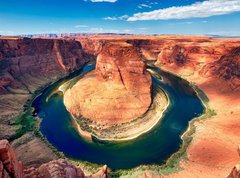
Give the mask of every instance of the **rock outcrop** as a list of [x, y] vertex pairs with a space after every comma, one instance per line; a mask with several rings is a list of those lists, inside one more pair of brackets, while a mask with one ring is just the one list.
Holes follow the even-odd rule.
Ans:
[[[239, 163], [232, 169], [231, 173], [226, 177], [229, 178], [240, 178], [240, 163]], [[238, 153], [240, 157], [240, 144], [238, 147]]]
[[[22, 163], [17, 160], [13, 149], [7, 140], [0, 140], [0, 178], [84, 178], [86, 177], [82, 169], [79, 168], [70, 163], [66, 160], [55, 160], [48, 163], [44, 164], [37, 168], [32, 168], [34, 167], [29, 168], [22, 165]], [[107, 176], [107, 168], [105, 165], [98, 173], [91, 175], [87, 176], [87, 177], [94, 178], [106, 178]]]
[[23, 168], [24, 170], [22, 163], [17, 160], [13, 149], [7, 140], [1, 140], [0, 143], [0, 177], [3, 178], [23, 178]]
[[143, 115], [147, 110], [151, 102], [151, 77], [146, 71], [145, 65], [134, 47], [130, 44], [123, 42], [119, 43], [108, 43], [104, 45], [102, 51], [98, 54], [96, 68], [95, 72], [81, 79], [70, 89], [64, 94], [64, 103], [69, 112], [76, 116], [82, 116], [107, 125], [114, 125], [129, 121]]

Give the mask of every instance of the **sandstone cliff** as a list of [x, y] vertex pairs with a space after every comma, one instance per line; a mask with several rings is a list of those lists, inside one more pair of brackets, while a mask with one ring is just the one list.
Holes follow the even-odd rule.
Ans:
[[1, 140], [0, 143], [0, 177], [3, 178], [11, 178], [9, 177], [18, 178], [23, 178], [23, 168], [24, 170], [22, 163], [17, 160], [14, 152], [12, 147], [10, 145], [7, 140]]
[[[146, 61], [154, 61], [157, 66], [170, 68], [174, 71], [183, 69], [190, 72], [185, 75], [193, 75], [192, 70], [195, 73], [204, 77], [217, 78], [221, 79], [234, 90], [240, 90], [240, 75], [239, 77], [240, 65], [239, 52], [240, 44], [239, 46], [240, 39], [221, 39], [205, 37], [187, 36], [155, 36], [157, 37], [149, 36], [126, 36], [128, 37], [120, 36], [101, 36], [94, 36], [87, 38], [75, 38], [83, 44], [84, 49], [93, 54], [99, 54], [104, 44], [111, 42], [119, 42], [117, 43], [125, 42], [133, 45], [141, 57]], [[88, 44], [92, 42], [97, 45], [97, 48], [93, 48]]]
[[[0, 178], [82, 178], [86, 177], [85, 174], [84, 173], [80, 168], [73, 165], [66, 160], [55, 160], [48, 163], [44, 164], [37, 168], [32, 168], [24, 167], [21, 162], [18, 161], [16, 157], [13, 149], [7, 140], [0, 140]], [[107, 176], [107, 168], [105, 165], [98, 173], [91, 175], [87, 176], [87, 177], [94, 178], [106, 178]]]
[[70, 72], [75, 70], [80, 67], [89, 60], [88, 56], [83, 51], [80, 43], [72, 40], [70, 41], [62, 40], [40, 39], [16, 38], [5, 39], [1, 36], [0, 41], [0, 119], [1, 117], [0, 124], [0, 138], [7, 138], [15, 131], [8, 130], [10, 131], [5, 132], [6, 125], [8, 125], [14, 122], [14, 116], [20, 113], [23, 109], [24, 104], [38, 88], [43, 86]]
[[[55, 81], [59, 78], [62, 77], [84, 65], [89, 60], [89, 56], [83, 51], [80, 43], [76, 41], [72, 40], [37, 39], [33, 39], [13, 37], [9, 38], [1, 37], [0, 40], [0, 139], [4, 138], [8, 139], [15, 135], [16, 131], [23, 126], [15, 124], [19, 115], [25, 108], [25, 103], [31, 101], [34, 93], [37, 89], [42, 88], [48, 84]], [[13, 142], [14, 148], [16, 149], [17, 157], [26, 165], [31, 165], [38, 166], [41, 164], [57, 158], [55, 154], [41, 139], [37, 137], [31, 132], [24, 135], [20, 132], [19, 136], [22, 136]], [[32, 121], [25, 117], [29, 120], [27, 122]]]
[[129, 121], [143, 115], [147, 110], [151, 102], [151, 77], [146, 71], [145, 65], [136, 51], [136, 49], [130, 44], [122, 42], [124, 43], [106, 43], [97, 57], [97, 61], [95, 73], [87, 76], [80, 80], [70, 89], [64, 94], [64, 103], [69, 112], [76, 116], [80, 116], [82, 115], [97, 122], [106, 124], [107, 125], [113, 125]]

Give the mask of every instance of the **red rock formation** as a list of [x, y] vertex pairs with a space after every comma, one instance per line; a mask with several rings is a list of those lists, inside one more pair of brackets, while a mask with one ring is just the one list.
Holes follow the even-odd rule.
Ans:
[[0, 177], [3, 178], [11, 178], [9, 177], [18, 178], [23, 178], [23, 167], [22, 163], [17, 160], [14, 152], [13, 149], [7, 140], [1, 140], [0, 143]]
[[77, 167], [65, 160], [55, 160], [48, 163], [44, 164], [37, 168], [28, 168], [24, 170], [24, 178], [83, 178], [87, 177], [92, 178], [106, 178], [107, 176], [107, 167], [105, 166], [98, 172], [95, 174], [87, 176], [85, 176], [84, 172], [78, 167]]
[[94, 76], [87, 76], [82, 79], [71, 89], [66, 92], [64, 96], [64, 103], [69, 112], [76, 116], [82, 115], [87, 118], [89, 118], [97, 122], [104, 123], [107, 125], [113, 125], [129, 121], [140, 116], [146, 112], [151, 102], [151, 96], [150, 92], [151, 88], [151, 76], [146, 72], [144, 64], [134, 47], [130, 44], [122, 42], [123, 43], [108, 43], [104, 45], [100, 54], [98, 55], [97, 60], [96, 68]]
[[[224, 80], [231, 86], [233, 90], [240, 90], [239, 72], [240, 70], [239, 52], [240, 44], [239, 46], [240, 39], [221, 39], [205, 37], [187, 36], [155, 36], [157, 37], [149, 36], [111, 36], [113, 37], [101, 35], [103, 36], [93, 36], [86, 38], [82, 37], [76, 38], [83, 43], [83, 47], [91, 53], [95, 54], [99, 54], [100, 50], [104, 44], [112, 42], [118, 42], [116, 43], [126, 42], [133, 45], [137, 50], [138, 54], [142, 56], [145, 60], [150, 61], [155, 59], [157, 65], [170, 67], [174, 69], [179, 70], [182, 68], [188, 68], [192, 69], [202, 76], [205, 77], [220, 78]], [[98, 48], [94, 49], [89, 44], [92, 40], [94, 43], [98, 43]], [[101, 40], [101, 44], [97, 42]]]
[[[84, 172], [78, 167], [75, 166], [65, 160], [55, 160], [48, 163], [44, 164], [37, 168], [31, 168], [23, 167], [22, 163], [17, 160], [13, 149], [7, 140], [0, 140], [0, 178], [84, 178], [85, 176]], [[106, 178], [107, 176], [107, 167], [105, 166], [97, 173], [89, 176], [87, 177], [94, 178]]]
[[[70, 71], [72, 71], [80, 67], [88, 60], [87, 57], [82, 50], [81, 43], [74, 41], [59, 40], [41, 39], [37, 39], [18, 38], [14, 39], [0, 39], [0, 56], [1, 78], [0, 87], [7, 93], [14, 93], [14, 91], [18, 89], [26, 93], [32, 93], [36, 89], [37, 81], [33, 81], [35, 78], [38, 79], [40, 78], [46, 81], [47, 80], [56, 78], [58, 76]], [[32, 81], [35, 85], [31, 84]], [[38, 86], [41, 84], [40, 82]]]
[[[226, 177], [229, 178], [240, 178], [240, 163], [239, 163], [232, 169], [231, 173]], [[239, 144], [238, 151], [239, 157], [240, 155], [240, 146]]]
[[202, 70], [200, 72], [201, 74], [206, 76], [211, 75], [231, 82], [231, 87], [236, 90], [239, 89], [240, 89], [240, 47], [238, 47], [231, 49], [231, 50], [224, 53], [219, 59], [204, 66]]

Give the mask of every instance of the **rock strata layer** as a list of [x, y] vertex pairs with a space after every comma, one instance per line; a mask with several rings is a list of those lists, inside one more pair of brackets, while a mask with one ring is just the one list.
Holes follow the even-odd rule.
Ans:
[[[81, 41], [84, 50], [95, 55], [99, 54], [105, 44], [113, 42], [121, 43], [126, 42], [133, 45], [137, 50], [138, 54], [142, 56], [147, 61], [157, 62], [155, 64], [165, 67], [170, 67], [176, 71], [185, 70], [193, 71], [199, 75], [206, 78], [209, 77], [222, 79], [231, 86], [232, 90], [240, 91], [240, 55], [239, 38], [234, 39], [220, 38], [213, 38], [201, 36], [166, 36], [168, 35], [160, 36], [123, 36], [119, 35], [111, 36], [100, 35], [96, 36], [91, 36], [87, 38], [81, 37], [76, 37], [77, 40]], [[91, 44], [96, 44], [94, 49]]]
[[129, 121], [141, 116], [147, 111], [151, 101], [151, 84], [152, 84], [150, 75], [147, 71], [144, 63], [134, 47], [130, 44], [123, 42], [121, 43], [111, 43], [105, 44], [97, 58], [96, 70], [92, 73], [79, 80], [75, 85], [64, 94], [64, 103], [68, 111], [75, 116], [82, 116], [93, 120], [94, 121], [108, 125], [114, 125]]
[[83, 51], [80, 43], [76, 41], [72, 40], [34, 39], [13, 37], [9, 38], [0, 37], [0, 119], [0, 139], [5, 138], [9, 138], [14, 132], [15, 128], [11, 124], [16, 120], [12, 117], [18, 114], [22, 111], [26, 101], [32, 98], [32, 94], [38, 89], [62, 76], [83, 66], [89, 59], [87, 54]]

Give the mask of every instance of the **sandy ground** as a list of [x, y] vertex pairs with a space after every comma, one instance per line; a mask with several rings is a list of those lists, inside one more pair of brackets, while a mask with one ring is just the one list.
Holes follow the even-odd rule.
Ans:
[[226, 177], [230, 173], [232, 168], [240, 159], [237, 153], [237, 148], [240, 143], [240, 91], [232, 91], [229, 85], [223, 80], [214, 78], [204, 78], [198, 75], [198, 73], [193, 71], [188, 68], [178, 69], [171, 67], [164, 67], [165, 70], [171, 71], [180, 75], [185, 74], [184, 78], [197, 84], [205, 93], [209, 99], [209, 107], [216, 111], [217, 115], [207, 119], [195, 123], [196, 127], [196, 132], [193, 137], [193, 140], [187, 151], [188, 161], [182, 161], [181, 165], [184, 169], [178, 173], [167, 176], [173, 178], [191, 177], [198, 178], [217, 178]]

